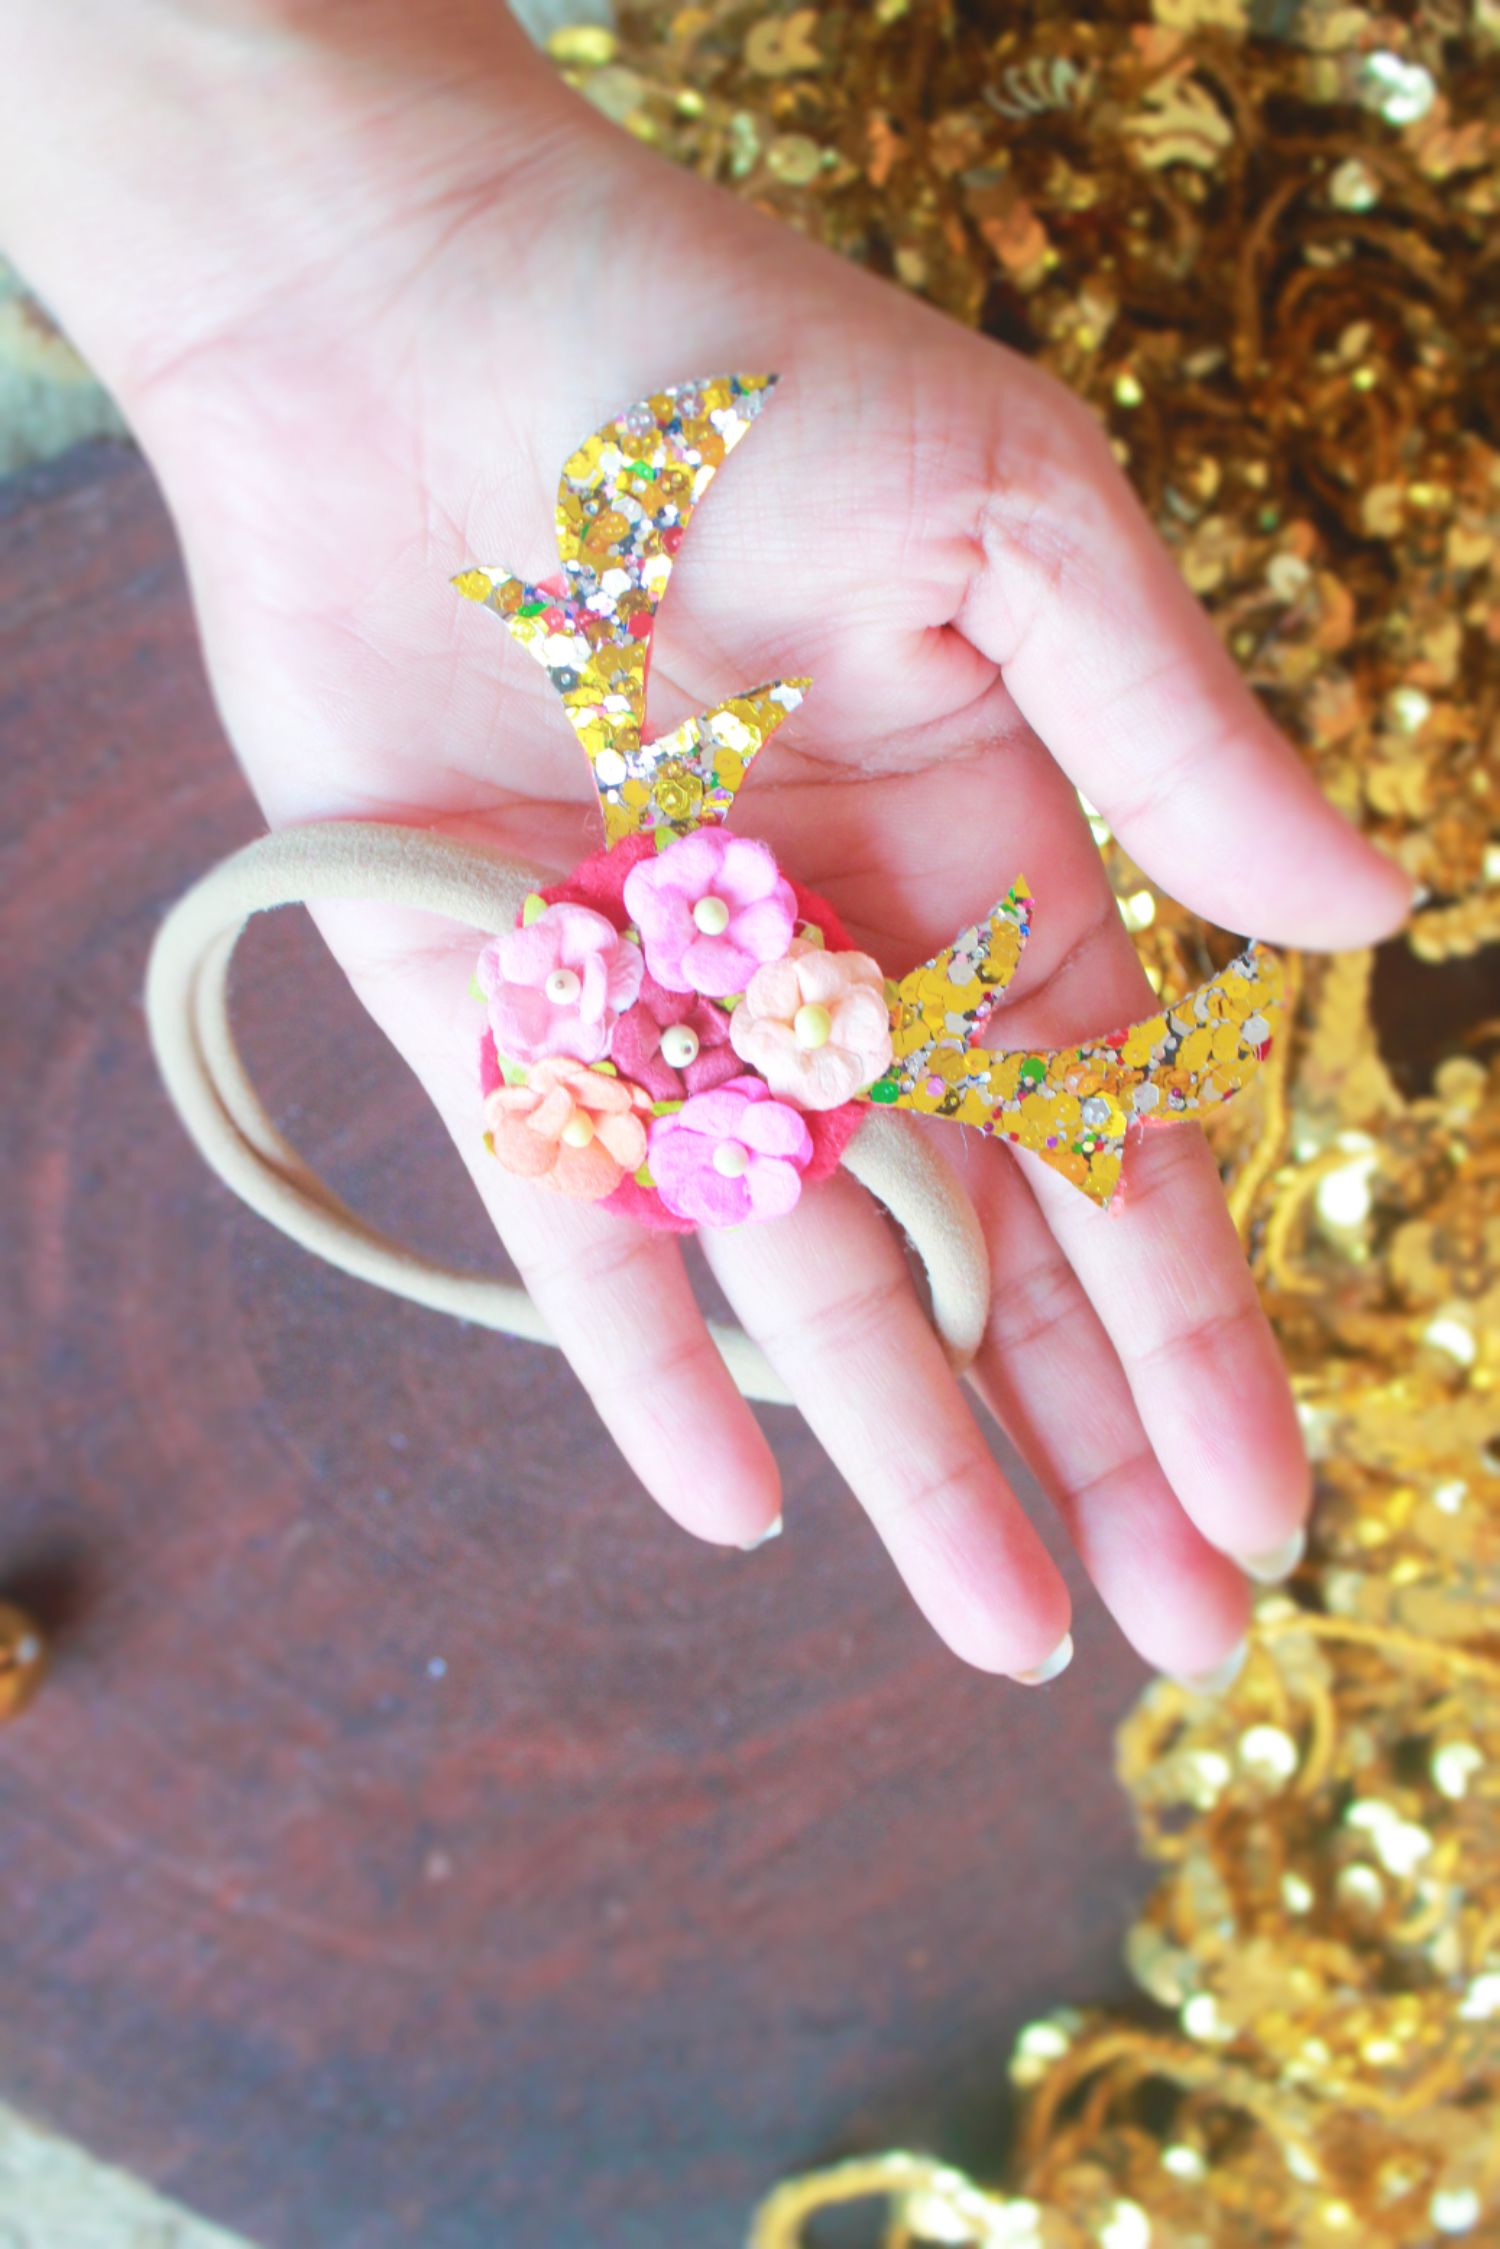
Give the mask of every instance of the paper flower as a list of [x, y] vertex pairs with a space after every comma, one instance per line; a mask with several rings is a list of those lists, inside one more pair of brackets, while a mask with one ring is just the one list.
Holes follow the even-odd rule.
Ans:
[[742, 1076], [688, 1100], [680, 1110], [655, 1119], [650, 1130], [648, 1165], [658, 1194], [669, 1212], [696, 1225], [727, 1226], [785, 1215], [799, 1199], [803, 1173], [813, 1157], [813, 1142], [804, 1118], [792, 1107], [775, 1099], [761, 1079]]
[[759, 965], [782, 957], [791, 942], [797, 911], [795, 895], [764, 844], [702, 827], [633, 866], [624, 885], [624, 907], [640, 931], [649, 973], [667, 990], [722, 997], [743, 991]]
[[637, 1004], [621, 1017], [615, 1028], [611, 1055], [621, 1073], [659, 1101], [678, 1101], [713, 1088], [739, 1073], [740, 1065], [730, 1043], [730, 1018], [724, 1011], [696, 993], [669, 992], [647, 972]]
[[484, 1118], [494, 1154], [503, 1167], [520, 1176], [543, 1179], [568, 1196], [585, 1201], [600, 1201], [640, 1167], [646, 1155], [648, 1098], [619, 1077], [586, 1067], [569, 1057], [547, 1057], [534, 1065], [525, 1084], [499, 1086], [485, 1099]]
[[871, 956], [855, 951], [833, 951], [795, 940], [787, 956], [757, 969], [730, 1021], [734, 1051], [761, 1074], [773, 1092], [815, 1112], [836, 1107], [871, 1085], [892, 1062], [892, 1040], [882, 972]]
[[491, 1029], [500, 1055], [524, 1065], [563, 1055], [586, 1064], [606, 1056], [616, 1018], [637, 998], [644, 972], [640, 949], [628, 942], [605, 916], [585, 906], [564, 903], [547, 906], [531, 923], [498, 936], [481, 953], [477, 974], [488, 1003]]

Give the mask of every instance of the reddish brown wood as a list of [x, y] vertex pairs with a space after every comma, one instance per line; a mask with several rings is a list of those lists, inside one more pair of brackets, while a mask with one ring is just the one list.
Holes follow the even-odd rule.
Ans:
[[[0, 749], [8, 792], [0, 886], [5, 1223], [0, 1593], [24, 1599], [56, 1633], [56, 1670], [27, 1719], [0, 1734], [0, 2094], [277, 2249], [731, 2249], [757, 2193], [784, 2170], [893, 2137], [993, 2160], [1008, 2038], [1042, 2004], [1117, 1994], [1119, 1938], [1144, 1881], [1110, 1772], [1110, 1728], [1139, 1674], [1091, 1603], [1081, 1602], [1078, 1665], [1055, 1689], [1031, 1695], [962, 1671], [918, 1622], [855, 1507], [790, 1414], [769, 1416], [787, 1483], [787, 1535], [751, 1558], [695, 1547], [646, 1504], [555, 1356], [459, 1329], [321, 1269], [237, 1207], [188, 1150], [151, 1072], [137, 999], [149, 934], [168, 900], [257, 821], [210, 712], [169, 529], [146, 473], [130, 454], [100, 447], [0, 492]], [[420, 1102], [301, 927], [257, 932], [240, 998], [247, 1044], [280, 1116], [354, 1201], [446, 1255], [480, 1258], [469, 1191]]]

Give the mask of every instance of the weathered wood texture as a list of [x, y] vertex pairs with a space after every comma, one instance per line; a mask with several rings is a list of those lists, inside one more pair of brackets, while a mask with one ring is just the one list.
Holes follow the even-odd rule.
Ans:
[[[893, 2138], [993, 2156], [1008, 2037], [1040, 2004], [1119, 1993], [1118, 1940], [1144, 1879], [1109, 1771], [1110, 1729], [1140, 1674], [1088, 1600], [1074, 1672], [1041, 1695], [964, 1672], [919, 1622], [854, 1506], [792, 1415], [769, 1416], [787, 1482], [787, 1535], [750, 1558], [695, 1547], [644, 1501], [559, 1360], [388, 1301], [317, 1266], [233, 1204], [187, 1148], [152, 1074], [137, 1000], [150, 932], [172, 895], [258, 823], [211, 714], [169, 526], [133, 456], [100, 446], [0, 490], [0, 740], [6, 784], [0, 914], [4, 1252], [0, 1591], [28, 1600], [56, 1635], [57, 1668], [29, 1717], [0, 1736], [0, 2095], [275, 2249], [730, 2249], [759, 2190], [787, 2168]], [[356, 1203], [449, 1256], [483, 1258], [468, 1189], [410, 1082], [345, 996], [307, 929], [257, 932], [240, 990], [245, 1039], [280, 1116]]]

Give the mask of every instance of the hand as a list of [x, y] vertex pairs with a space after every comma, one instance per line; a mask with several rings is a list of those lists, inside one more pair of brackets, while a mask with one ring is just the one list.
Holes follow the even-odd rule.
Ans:
[[[298, 35], [247, 36], [256, 105], [224, 78], [175, 173], [186, 208], [171, 253], [194, 287], [164, 292], [150, 330], [99, 317], [104, 357], [177, 514], [224, 719], [271, 820], [386, 817], [494, 839], [562, 873], [594, 843], [584, 762], [543, 675], [446, 581], [474, 560], [550, 576], [552, 496], [563, 457], [598, 421], [656, 385], [718, 370], [778, 367], [784, 386], [697, 516], [659, 620], [652, 679], [654, 729], [771, 675], [810, 672], [815, 688], [742, 791], [734, 818], [834, 906], [891, 973], [911, 966], [1024, 874], [1038, 900], [1034, 933], [1003, 1014], [1004, 1044], [1062, 1045], [1149, 1013], [1153, 1003], [1074, 794], [1081, 786], [1156, 881], [1226, 927], [1304, 946], [1367, 943], [1400, 923], [1407, 885], [1332, 812], [1239, 680], [1131, 497], [1092, 418], [1037, 370], [666, 166], [585, 111], [486, 13], [452, 10], [454, 47], [415, 75], [397, 29], [345, 52], [340, 8], [286, 7]], [[1175, 1125], [1131, 1149], [1124, 1215], [1107, 1218], [1048, 1173], [992, 1144], [962, 1155], [989, 1238], [996, 1288], [976, 1385], [1039, 1477], [1122, 1630], [1155, 1665], [1192, 1676], [1217, 1666], [1245, 1629], [1247, 1590], [1233, 1559], [1283, 1548], [1306, 1516], [1309, 1479], [1289, 1393], [1200, 1133]], [[836, 1179], [777, 1224], [706, 1238], [708, 1261], [747, 1329], [761, 1340], [940, 1634], [969, 1662], [1016, 1675], [1043, 1664], [1068, 1630], [1067, 1591], [997, 1466], [920, 1310], [887, 1223], [851, 1181]], [[435, 1101], [517, 1266], [635, 1471], [673, 1517], [706, 1539], [753, 1543], [780, 1507], [772, 1453], [712, 1349], [675, 1243], [511, 1179], [483, 1154], [474, 1071], [473, 933], [361, 909], [324, 921], [351, 982]], [[88, 346], [90, 295], [73, 258], [59, 307]], [[230, 274], [236, 226], [261, 230], [262, 251]]]

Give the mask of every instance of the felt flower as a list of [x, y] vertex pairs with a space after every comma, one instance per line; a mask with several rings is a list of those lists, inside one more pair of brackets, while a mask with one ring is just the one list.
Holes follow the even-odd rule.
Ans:
[[582, 904], [562, 903], [546, 907], [532, 922], [495, 938], [482, 952], [476, 974], [488, 1002], [490, 1024], [499, 1053], [523, 1066], [561, 1055], [586, 1063], [605, 1057], [617, 1016], [636, 1000], [644, 971], [640, 952], [603, 915]]
[[804, 1118], [794, 1108], [775, 1099], [761, 1080], [743, 1075], [688, 1100], [682, 1108], [652, 1121], [647, 1163], [658, 1194], [669, 1212], [696, 1225], [724, 1226], [785, 1215], [799, 1199], [803, 1173], [813, 1157], [813, 1142]]
[[798, 939], [784, 958], [757, 969], [730, 1021], [734, 1051], [761, 1074], [772, 1091], [814, 1112], [837, 1107], [874, 1082], [892, 1061], [892, 1041], [882, 972], [872, 957], [857, 951], [830, 951]]
[[666, 989], [718, 998], [743, 991], [758, 966], [782, 957], [791, 941], [797, 913], [796, 896], [764, 844], [705, 827], [690, 833], [632, 867], [624, 884], [624, 905], [641, 934], [648, 971]]
[[611, 1054], [621, 1074], [640, 1086], [657, 1101], [677, 1101], [708, 1090], [740, 1072], [740, 1065], [730, 1043], [730, 1019], [724, 1010], [694, 992], [680, 993], [667, 991], [647, 972], [636, 1005], [618, 1019]]
[[548, 1057], [531, 1068], [526, 1084], [497, 1086], [487, 1097], [483, 1114], [495, 1156], [505, 1169], [521, 1176], [543, 1179], [566, 1195], [584, 1201], [602, 1200], [641, 1165], [647, 1153], [647, 1097], [619, 1077], [588, 1068], [569, 1057]]

